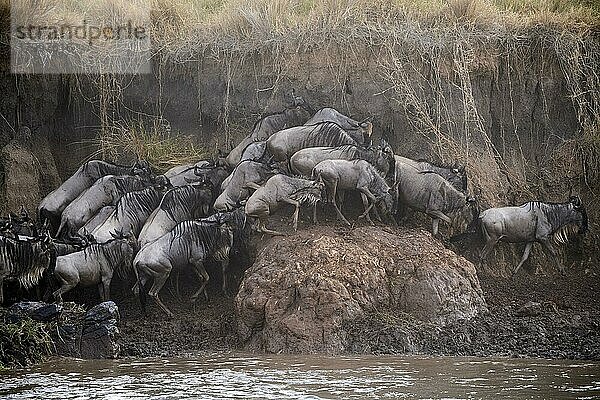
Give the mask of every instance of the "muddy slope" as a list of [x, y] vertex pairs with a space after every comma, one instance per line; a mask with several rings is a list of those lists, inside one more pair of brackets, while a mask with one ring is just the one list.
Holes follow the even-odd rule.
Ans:
[[[513, 280], [486, 274], [479, 274], [480, 285], [489, 311], [468, 320], [458, 320], [445, 325], [424, 321], [392, 308], [381, 308], [367, 312], [364, 316], [344, 325], [343, 329], [347, 332], [345, 352], [383, 354], [412, 353], [416, 354], [564, 358], [600, 360], [600, 298], [594, 294], [600, 282], [598, 270], [574, 266], [564, 279], [557, 274], [533, 275], [523, 271]], [[221, 296], [217, 280], [210, 288], [210, 303], [201, 301], [195, 307], [186, 300], [186, 293], [190, 294], [194, 287], [183, 287], [183, 301], [173, 295], [168, 283], [162, 297], [175, 314], [174, 320], [167, 319], [157, 307], [151, 307], [149, 318], [142, 317], [138, 304], [123, 288], [114, 290], [122, 312], [123, 354], [134, 356], [157, 356], [180, 355], [197, 351], [223, 351], [241, 349], [244, 344], [237, 338], [234, 299]]]

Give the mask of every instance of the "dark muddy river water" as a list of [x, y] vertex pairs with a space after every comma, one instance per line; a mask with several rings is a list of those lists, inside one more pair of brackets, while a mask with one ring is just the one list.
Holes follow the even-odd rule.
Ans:
[[130, 399], [178, 399], [183, 398], [216, 399], [236, 398], [243, 399], [343, 399], [429, 398], [442, 399], [491, 398], [587, 399], [600, 398], [600, 363], [517, 359], [492, 359], [420, 357], [372, 356], [326, 357], [322, 356], [281, 356], [220, 354], [171, 359], [82, 360], [57, 359], [29, 369], [0, 373], [0, 397], [19, 399]]

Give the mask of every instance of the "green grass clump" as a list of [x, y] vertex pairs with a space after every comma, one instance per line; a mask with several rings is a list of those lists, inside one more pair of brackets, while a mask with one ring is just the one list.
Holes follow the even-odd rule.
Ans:
[[0, 324], [0, 369], [20, 367], [25, 367], [43, 361], [45, 357], [53, 353], [54, 346], [45, 324], [38, 323], [28, 318], [14, 324], [8, 323], [4, 323]]

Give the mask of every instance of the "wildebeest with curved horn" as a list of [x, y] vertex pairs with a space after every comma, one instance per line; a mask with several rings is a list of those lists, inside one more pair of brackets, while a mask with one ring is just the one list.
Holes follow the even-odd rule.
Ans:
[[211, 205], [219, 195], [221, 191], [221, 186], [223, 181], [229, 176], [229, 172], [227, 168], [223, 166], [207, 166], [205, 167], [196, 167], [194, 171], [197, 178], [194, 180], [189, 180], [188, 183], [201, 182], [210, 187], [212, 194]]
[[433, 218], [432, 227], [432, 232], [435, 237], [438, 233], [440, 219], [450, 224], [451, 220], [449, 214], [462, 210], [469, 204], [474, 202], [474, 199], [455, 188], [452, 184], [437, 173], [423, 171], [411, 165], [397, 160], [396, 165], [396, 175], [398, 190], [398, 203], [405, 205], [411, 208], [425, 213]]
[[211, 187], [201, 183], [196, 183], [190, 185], [182, 186], [171, 189], [165, 193], [161, 200], [159, 205], [147, 219], [139, 235], [138, 241], [141, 249], [147, 244], [153, 242], [174, 228], [177, 224], [186, 220], [193, 220], [208, 215], [212, 202], [212, 194]]
[[150, 215], [158, 206], [164, 194], [164, 188], [149, 187], [141, 191], [125, 193], [117, 203], [114, 210], [101, 226], [99, 226], [90, 233], [95, 237], [97, 242], [104, 242], [112, 239], [112, 232], [118, 231], [127, 234], [132, 233], [136, 238]]
[[[361, 144], [358, 142], [338, 125], [332, 122], [318, 123], [320, 124], [294, 127], [282, 130], [272, 135], [267, 141], [267, 150], [275, 161], [286, 161], [296, 152], [302, 149], [310, 147], [320, 147], [325, 146], [330, 147], [334, 147], [346, 145], [357, 145]], [[370, 123], [369, 126], [361, 131], [365, 135], [370, 135]]]
[[384, 177], [387, 177], [390, 172], [395, 173], [395, 165], [393, 152], [387, 143], [382, 140], [382, 144], [378, 147], [363, 148], [355, 145], [348, 145], [336, 147], [313, 147], [300, 150], [295, 153], [290, 159], [290, 168], [293, 173], [305, 176], [310, 176], [314, 167], [322, 161], [336, 159], [350, 160], [361, 159], [369, 162], [381, 172]]
[[513, 277], [529, 256], [532, 245], [536, 242], [541, 243], [554, 259], [561, 274], [565, 275], [565, 270], [552, 243], [567, 243], [569, 233], [576, 231], [581, 234], [585, 233], [588, 228], [588, 220], [586, 211], [579, 197], [573, 195], [567, 203], [547, 203], [539, 201], [528, 202], [520, 206], [493, 208], [487, 209], [480, 214], [478, 221], [485, 241], [485, 245], [479, 258], [482, 263], [499, 241], [514, 243], [527, 243], [522, 258], [513, 271]]
[[126, 278], [127, 271], [131, 269], [133, 255], [136, 249], [136, 240], [132, 234], [123, 235], [121, 231], [116, 234], [111, 233], [112, 239], [104, 243], [98, 243], [92, 244], [80, 251], [57, 257], [54, 275], [61, 286], [53, 294], [56, 301], [62, 302], [62, 295], [77, 286], [89, 286], [98, 285], [101, 301], [109, 301], [110, 293], [110, 283], [116, 270], [122, 278]]
[[53, 229], [58, 228], [60, 221], [60, 216], [65, 207], [85, 190], [100, 178], [107, 175], [138, 175], [145, 179], [149, 179], [151, 175], [150, 165], [145, 161], [137, 161], [131, 166], [124, 166], [98, 160], [91, 160], [80, 166], [78, 170], [55, 190], [49, 194], [43, 199], [38, 207], [38, 218], [41, 223], [47, 219], [50, 223]]
[[247, 199], [250, 195], [250, 188], [249, 184], [261, 184], [275, 174], [276, 170], [269, 166], [255, 161], [241, 161], [224, 183], [228, 182], [223, 189], [221, 194], [216, 199], [213, 207], [215, 211], [229, 211], [233, 209], [242, 201]]
[[359, 145], [366, 146], [370, 145], [372, 133], [372, 126], [370, 122], [368, 122], [369, 118], [359, 122], [339, 112], [333, 108], [323, 108], [315, 113], [313, 117], [306, 122], [305, 125], [313, 125], [325, 122], [332, 122], [337, 124], [349, 134]]
[[186, 185], [190, 183], [199, 179], [195, 173], [196, 168], [203, 168], [211, 166], [213, 164], [209, 161], [205, 160], [202, 160], [194, 164], [188, 164], [174, 167], [165, 172], [164, 176], [168, 178], [172, 186], [177, 187]]
[[191, 297], [195, 301], [202, 292], [207, 297], [205, 289], [210, 278], [203, 264], [210, 258], [220, 262], [223, 272], [227, 269], [230, 249], [233, 245], [233, 233], [235, 222], [228, 218], [224, 218], [217, 222], [185, 221], [177, 224], [172, 231], [162, 236], [150, 246], [143, 247], [136, 256], [133, 263], [137, 279], [137, 283], [132, 290], [138, 295], [145, 313], [145, 299], [144, 286], [151, 277], [153, 282], [148, 294], [153, 298], [161, 309], [171, 317], [172, 313], [160, 300], [159, 293], [171, 272], [175, 268], [185, 268], [190, 264], [200, 280], [200, 286]]
[[84, 191], [63, 210], [61, 217], [61, 223], [57, 231], [56, 237], [60, 237], [72, 235], [98, 212], [102, 207], [110, 205], [115, 205], [122, 195], [128, 192], [141, 190], [148, 186], [146, 181], [137, 176], [121, 176], [109, 175], [98, 179], [92, 186]]
[[242, 155], [249, 145], [255, 142], [265, 141], [274, 133], [286, 128], [301, 125], [308, 119], [309, 115], [307, 114], [304, 100], [300, 97], [294, 96], [293, 104], [282, 111], [263, 117], [256, 122], [252, 130], [251, 134], [244, 138], [226, 157], [226, 162], [230, 168], [234, 168], [242, 159]]
[[114, 210], [115, 206], [108, 205], [103, 207], [89, 220], [77, 231], [77, 235], [82, 235], [84, 236], [90, 234], [95, 229], [99, 226], [102, 225]]
[[244, 149], [241, 157], [240, 162], [247, 160], [261, 162], [265, 161], [267, 157], [266, 146], [266, 140], [254, 142], [250, 144]]
[[394, 209], [395, 201], [395, 189], [389, 186], [373, 165], [364, 160], [351, 160], [336, 159], [334, 160], [325, 160], [316, 165], [312, 172], [313, 179], [322, 179], [329, 195], [329, 199], [333, 204], [339, 218], [347, 224], [350, 225], [338, 206], [336, 200], [338, 190], [356, 190], [360, 192], [365, 211], [359, 218], [366, 218], [370, 223], [369, 211], [375, 206], [379, 207], [383, 214], [390, 219]]
[[425, 160], [413, 160], [409, 158], [397, 155], [395, 155], [396, 162], [400, 162], [411, 166], [424, 173], [434, 173], [440, 175], [445, 179], [455, 188], [463, 193], [467, 193], [467, 174], [464, 165], [454, 164], [456, 165], [444, 165], [438, 164]]
[[300, 205], [307, 203], [313, 205], [321, 199], [321, 194], [324, 187], [322, 181], [317, 182], [310, 180], [288, 176], [281, 174], [277, 174], [270, 178], [262, 187], [255, 184], [248, 185], [256, 189], [245, 204], [245, 211], [248, 216], [258, 218], [258, 231], [273, 235], [284, 235], [282, 233], [266, 228], [266, 223], [269, 215], [284, 203], [291, 204], [295, 207], [293, 218], [293, 227], [296, 232]]

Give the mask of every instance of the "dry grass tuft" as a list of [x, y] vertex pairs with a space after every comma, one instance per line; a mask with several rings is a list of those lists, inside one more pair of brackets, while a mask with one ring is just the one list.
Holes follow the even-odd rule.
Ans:
[[195, 138], [191, 136], [172, 134], [169, 128], [156, 119], [152, 126], [148, 127], [139, 121], [129, 123], [117, 122], [106, 128], [97, 138], [92, 140], [92, 144], [96, 145], [99, 149], [91, 156], [105, 159], [118, 160], [124, 158], [137, 158], [147, 160], [156, 172], [164, 172], [172, 167], [196, 162], [207, 157], [206, 149], [198, 145]]

